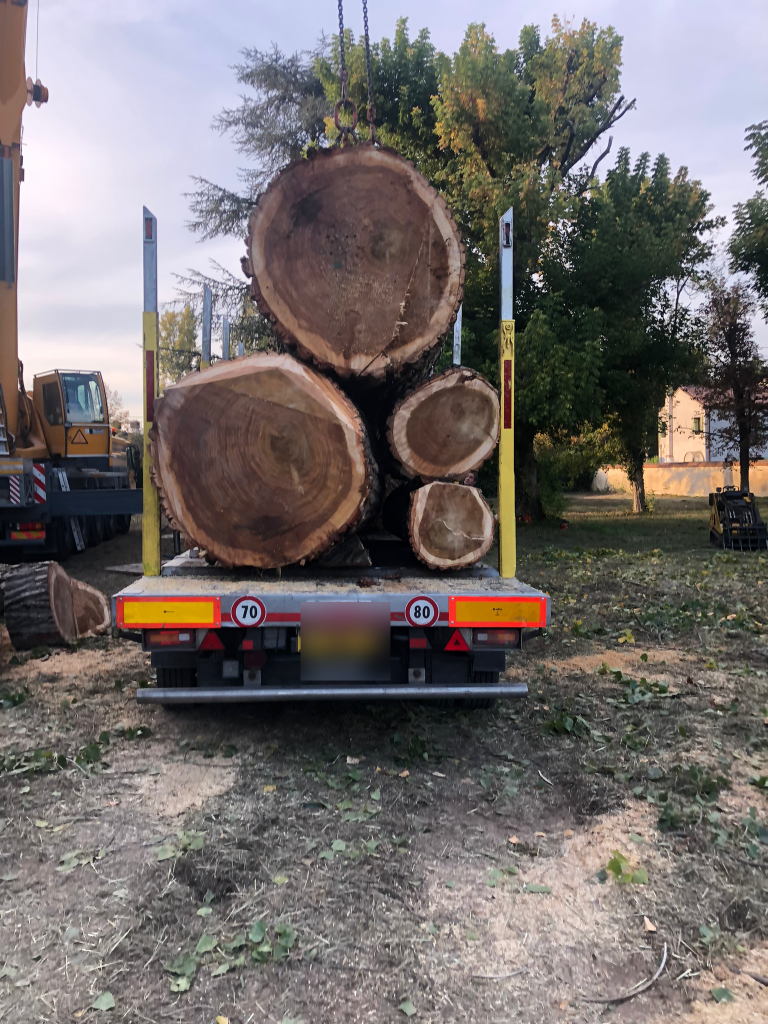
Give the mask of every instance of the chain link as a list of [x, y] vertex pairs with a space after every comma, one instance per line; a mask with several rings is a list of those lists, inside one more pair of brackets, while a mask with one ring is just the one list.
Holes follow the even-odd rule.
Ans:
[[340, 55], [340, 73], [342, 102], [346, 102], [346, 91], [348, 75], [347, 74], [345, 56], [345, 47], [342, 0], [338, 0], [339, 33]]
[[375, 129], [374, 125], [375, 117], [375, 109], [373, 103], [372, 77], [368, 17], [367, 0], [362, 0], [363, 4], [365, 49], [366, 55], [367, 85], [368, 99], [367, 115], [370, 131], [370, 138], [373, 142], [375, 138]]

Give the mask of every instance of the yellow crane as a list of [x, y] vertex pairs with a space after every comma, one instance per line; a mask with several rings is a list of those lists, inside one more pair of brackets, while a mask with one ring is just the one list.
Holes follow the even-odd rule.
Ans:
[[11, 548], [24, 557], [45, 557], [53, 553], [63, 558], [73, 550], [129, 529], [131, 513], [140, 511], [141, 503], [130, 485], [129, 466], [124, 444], [113, 443], [104, 383], [99, 371], [55, 370], [34, 376], [31, 394], [25, 390], [18, 348], [18, 308], [17, 295], [20, 189], [24, 174], [21, 146], [23, 108], [48, 102], [48, 88], [26, 76], [25, 55], [28, 0], [0, 0], [0, 549]]

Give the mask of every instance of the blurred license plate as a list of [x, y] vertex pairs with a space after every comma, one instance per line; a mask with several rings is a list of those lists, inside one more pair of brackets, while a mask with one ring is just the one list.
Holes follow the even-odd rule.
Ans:
[[301, 604], [301, 682], [390, 682], [390, 608], [388, 603], [326, 602], [309, 602]]

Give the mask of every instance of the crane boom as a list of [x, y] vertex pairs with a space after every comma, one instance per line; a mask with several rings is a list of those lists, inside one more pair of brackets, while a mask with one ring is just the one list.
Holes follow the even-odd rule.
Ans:
[[24, 61], [28, 5], [28, 0], [0, 0], [0, 384], [5, 402], [8, 430], [15, 435], [18, 423], [18, 340], [17, 285], [20, 183], [22, 179], [21, 140], [22, 115], [25, 104], [35, 99], [38, 105], [48, 99], [47, 90], [27, 80]]

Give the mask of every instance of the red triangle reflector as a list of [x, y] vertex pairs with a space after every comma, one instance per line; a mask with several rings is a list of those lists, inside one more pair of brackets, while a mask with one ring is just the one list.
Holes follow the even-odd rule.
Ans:
[[223, 650], [224, 646], [221, 640], [215, 631], [209, 630], [203, 640], [199, 649], [202, 651]]
[[455, 629], [444, 649], [445, 651], [464, 652], [468, 652], [470, 649], [463, 635], [459, 629]]

